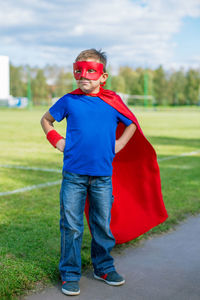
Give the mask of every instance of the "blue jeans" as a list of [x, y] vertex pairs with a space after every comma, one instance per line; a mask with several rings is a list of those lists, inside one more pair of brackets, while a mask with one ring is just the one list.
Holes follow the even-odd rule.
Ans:
[[89, 223], [92, 236], [91, 249], [91, 257], [95, 273], [101, 275], [109, 272], [115, 270], [114, 265], [114, 261], [110, 253], [115, 244], [115, 240], [110, 229], [111, 209], [113, 201], [112, 190], [112, 181], [111, 176], [95, 176], [81, 175], [64, 171], [60, 195], [60, 210], [61, 252], [61, 256], [59, 266], [62, 281], [76, 281], [80, 280], [81, 274], [81, 246], [84, 227], [83, 220], [86, 197], [88, 193], [89, 201]]

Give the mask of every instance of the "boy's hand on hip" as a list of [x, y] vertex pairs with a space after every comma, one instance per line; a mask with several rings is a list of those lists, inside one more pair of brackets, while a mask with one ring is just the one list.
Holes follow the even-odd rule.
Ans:
[[130, 125], [126, 127], [123, 133], [118, 140], [115, 141], [115, 154], [122, 150], [126, 145], [131, 138], [134, 134], [137, 128], [135, 124], [133, 123], [130, 124]]
[[115, 143], [115, 154], [116, 154], [123, 149], [124, 145], [118, 140], [116, 140]]
[[65, 144], [65, 139], [62, 139], [58, 141], [56, 145], [56, 147], [59, 151], [64, 152]]

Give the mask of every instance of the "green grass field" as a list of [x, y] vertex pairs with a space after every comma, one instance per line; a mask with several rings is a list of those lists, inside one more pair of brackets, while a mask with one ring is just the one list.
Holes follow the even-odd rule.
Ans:
[[[0, 196], [0, 299], [15, 299], [27, 290], [59, 280], [58, 266], [59, 258], [59, 190], [61, 186], [57, 185], [9, 195]], [[162, 187], [164, 199], [169, 216], [167, 221], [146, 234], [141, 238], [168, 230], [189, 215], [200, 212], [200, 151], [200, 109], [171, 109], [165, 110], [136, 110], [136, 115], [146, 136], [157, 151], [161, 173]], [[0, 109], [0, 138], [1, 142], [0, 155], [0, 193], [11, 191], [22, 188], [48, 182], [53, 182], [61, 179], [61, 173], [49, 172], [38, 170], [20, 169], [12, 167], [5, 167], [5, 165], [58, 169], [62, 169], [62, 154], [49, 145], [40, 126], [40, 118], [48, 108], [35, 108], [31, 110]], [[85, 226], [82, 253], [83, 266], [90, 265], [90, 235], [87, 226]], [[65, 121], [55, 125], [59, 132], [64, 135], [66, 123]], [[175, 158], [174, 156], [195, 151], [197, 154]], [[167, 160], [161, 160], [166, 157], [172, 157]]]

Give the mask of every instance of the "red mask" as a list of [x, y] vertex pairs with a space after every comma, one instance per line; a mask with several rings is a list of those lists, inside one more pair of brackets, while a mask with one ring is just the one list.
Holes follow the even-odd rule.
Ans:
[[73, 68], [74, 76], [76, 80], [80, 80], [82, 76], [83, 77], [90, 80], [98, 80], [103, 73], [103, 67], [104, 67], [102, 63], [98, 63], [93, 61], [78, 61], [73, 64]]

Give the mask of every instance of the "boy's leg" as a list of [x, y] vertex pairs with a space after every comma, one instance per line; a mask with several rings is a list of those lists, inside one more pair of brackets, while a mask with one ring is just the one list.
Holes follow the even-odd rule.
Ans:
[[112, 192], [112, 180], [110, 176], [100, 176], [96, 177], [90, 177], [92, 178], [88, 188], [88, 192], [90, 205], [89, 214], [89, 219], [90, 227], [92, 235], [91, 256], [95, 274], [100, 275], [110, 272], [115, 270], [114, 265], [114, 261], [110, 253], [115, 244], [115, 240], [110, 229], [111, 211], [113, 199]]
[[60, 195], [60, 213], [61, 217], [60, 220], [61, 242], [61, 256], [59, 266], [62, 281], [79, 281], [81, 276], [81, 251], [82, 237], [84, 228], [83, 221], [83, 214], [85, 205], [85, 201], [87, 193], [88, 176], [80, 175], [68, 172], [63, 172], [63, 178]]

